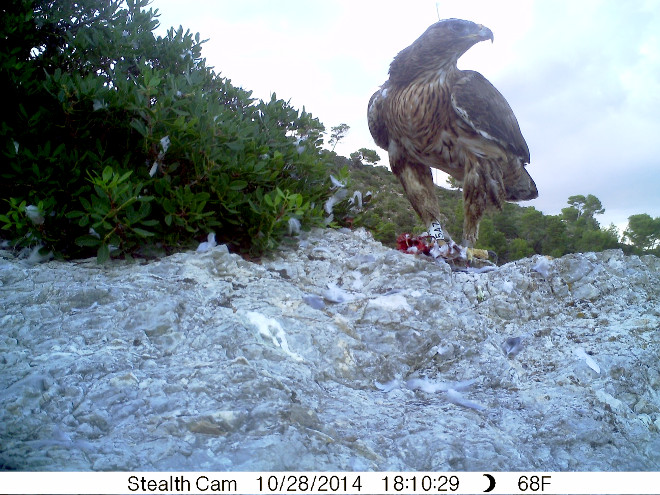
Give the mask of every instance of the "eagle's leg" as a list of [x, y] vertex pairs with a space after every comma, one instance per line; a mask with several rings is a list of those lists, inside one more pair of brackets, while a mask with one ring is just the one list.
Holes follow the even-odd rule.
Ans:
[[463, 201], [464, 213], [463, 238], [462, 245], [471, 249], [476, 243], [478, 236], [478, 229], [480, 220], [483, 215], [485, 207], [484, 203], [482, 185], [482, 178], [476, 167], [466, 167], [463, 184]]
[[473, 248], [478, 237], [478, 231], [480, 216], [476, 211], [475, 205], [471, 205], [466, 202], [464, 204], [464, 224], [463, 231], [464, 233], [462, 243], [463, 246], [469, 248]]
[[440, 214], [438, 200], [435, 194], [435, 190], [430, 167], [409, 161], [391, 160], [393, 173], [398, 177], [413, 208], [427, 227], [429, 235], [437, 241], [442, 241], [450, 246], [450, 257], [458, 256], [460, 252], [460, 247], [456, 245], [449, 234], [443, 228], [440, 221]]
[[477, 240], [480, 220], [487, 211], [501, 209], [504, 198], [504, 187], [502, 181], [502, 174], [500, 168], [488, 160], [479, 161], [476, 157], [467, 160], [464, 170], [463, 189], [464, 214], [463, 243], [465, 247], [473, 248]]

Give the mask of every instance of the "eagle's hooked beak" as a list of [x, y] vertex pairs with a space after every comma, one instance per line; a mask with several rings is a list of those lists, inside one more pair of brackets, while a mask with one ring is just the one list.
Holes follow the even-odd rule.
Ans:
[[483, 25], [479, 24], [478, 27], [479, 27], [479, 31], [477, 35], [481, 41], [485, 40], [490, 39], [493, 44], [494, 40], [494, 36], [491, 30]]

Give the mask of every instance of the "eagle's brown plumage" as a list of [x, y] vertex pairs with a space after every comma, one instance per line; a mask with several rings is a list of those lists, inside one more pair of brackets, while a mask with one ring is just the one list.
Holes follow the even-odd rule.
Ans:
[[457, 59], [477, 42], [494, 38], [489, 28], [465, 20], [447, 19], [433, 24], [411, 45], [400, 52], [390, 65], [389, 78], [370, 99], [368, 110], [368, 124], [376, 144], [388, 151], [391, 168], [400, 181], [414, 209], [429, 228], [429, 233], [453, 246], [453, 242], [440, 225], [440, 213], [429, 166], [440, 169], [462, 182], [464, 203], [463, 245], [473, 246], [477, 239], [479, 222], [485, 211], [501, 208], [504, 201], [530, 200], [538, 196], [536, 185], [525, 169], [530, 160], [529, 151], [514, 114], [504, 97], [479, 73], [457, 69]]

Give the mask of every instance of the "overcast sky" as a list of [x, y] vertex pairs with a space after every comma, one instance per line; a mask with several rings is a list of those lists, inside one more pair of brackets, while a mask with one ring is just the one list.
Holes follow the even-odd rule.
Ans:
[[514, 110], [531, 152], [530, 172], [539, 188], [539, 198], [521, 205], [533, 206], [547, 214], [558, 214], [572, 194], [595, 194], [607, 211], [597, 218], [603, 227], [613, 223], [624, 229], [629, 215], [643, 213], [660, 217], [660, 0], [603, 1], [573, 0], [523, 0], [517, 1], [469, 0], [347, 1], [153, 0], [152, 7], [159, 9], [161, 26], [157, 34], [179, 24], [208, 40], [201, 52], [211, 67], [258, 98], [269, 99], [272, 92], [301, 110], [303, 106], [323, 123], [327, 129], [345, 122], [352, 129], [335, 150], [345, 156], [360, 148], [377, 149], [383, 165], [388, 165], [387, 153], [376, 146], [369, 134], [366, 117], [367, 103], [372, 93], [386, 80], [391, 59], [439, 18], [465, 18], [488, 26], [494, 33], [494, 43], [480, 42], [459, 60], [459, 68], [479, 71], [499, 89]]

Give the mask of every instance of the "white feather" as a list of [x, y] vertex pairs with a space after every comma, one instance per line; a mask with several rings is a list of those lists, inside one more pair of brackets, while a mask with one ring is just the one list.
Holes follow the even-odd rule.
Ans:
[[584, 359], [587, 365], [593, 370], [600, 375], [600, 368], [594, 359], [590, 356], [581, 348], [576, 348], [575, 353], [579, 358]]
[[355, 298], [333, 283], [328, 283], [328, 289], [323, 292], [323, 297], [327, 300], [331, 302], [338, 303], [342, 303], [351, 301]]
[[211, 232], [212, 233], [209, 233], [207, 237], [207, 241], [205, 242], [200, 243], [196, 251], [199, 252], [204, 252], [208, 251], [217, 246], [217, 243], [215, 237], [215, 233]]
[[337, 179], [332, 175], [330, 175], [330, 179], [334, 187], [338, 188], [342, 188], [345, 187], [345, 183], [342, 182]]
[[252, 325], [256, 326], [261, 336], [272, 342], [274, 346], [279, 347], [295, 361], [300, 362], [304, 361], [303, 357], [291, 351], [288, 344], [285, 331], [277, 320], [267, 317], [260, 313], [251, 311], [247, 313], [247, 318]]

